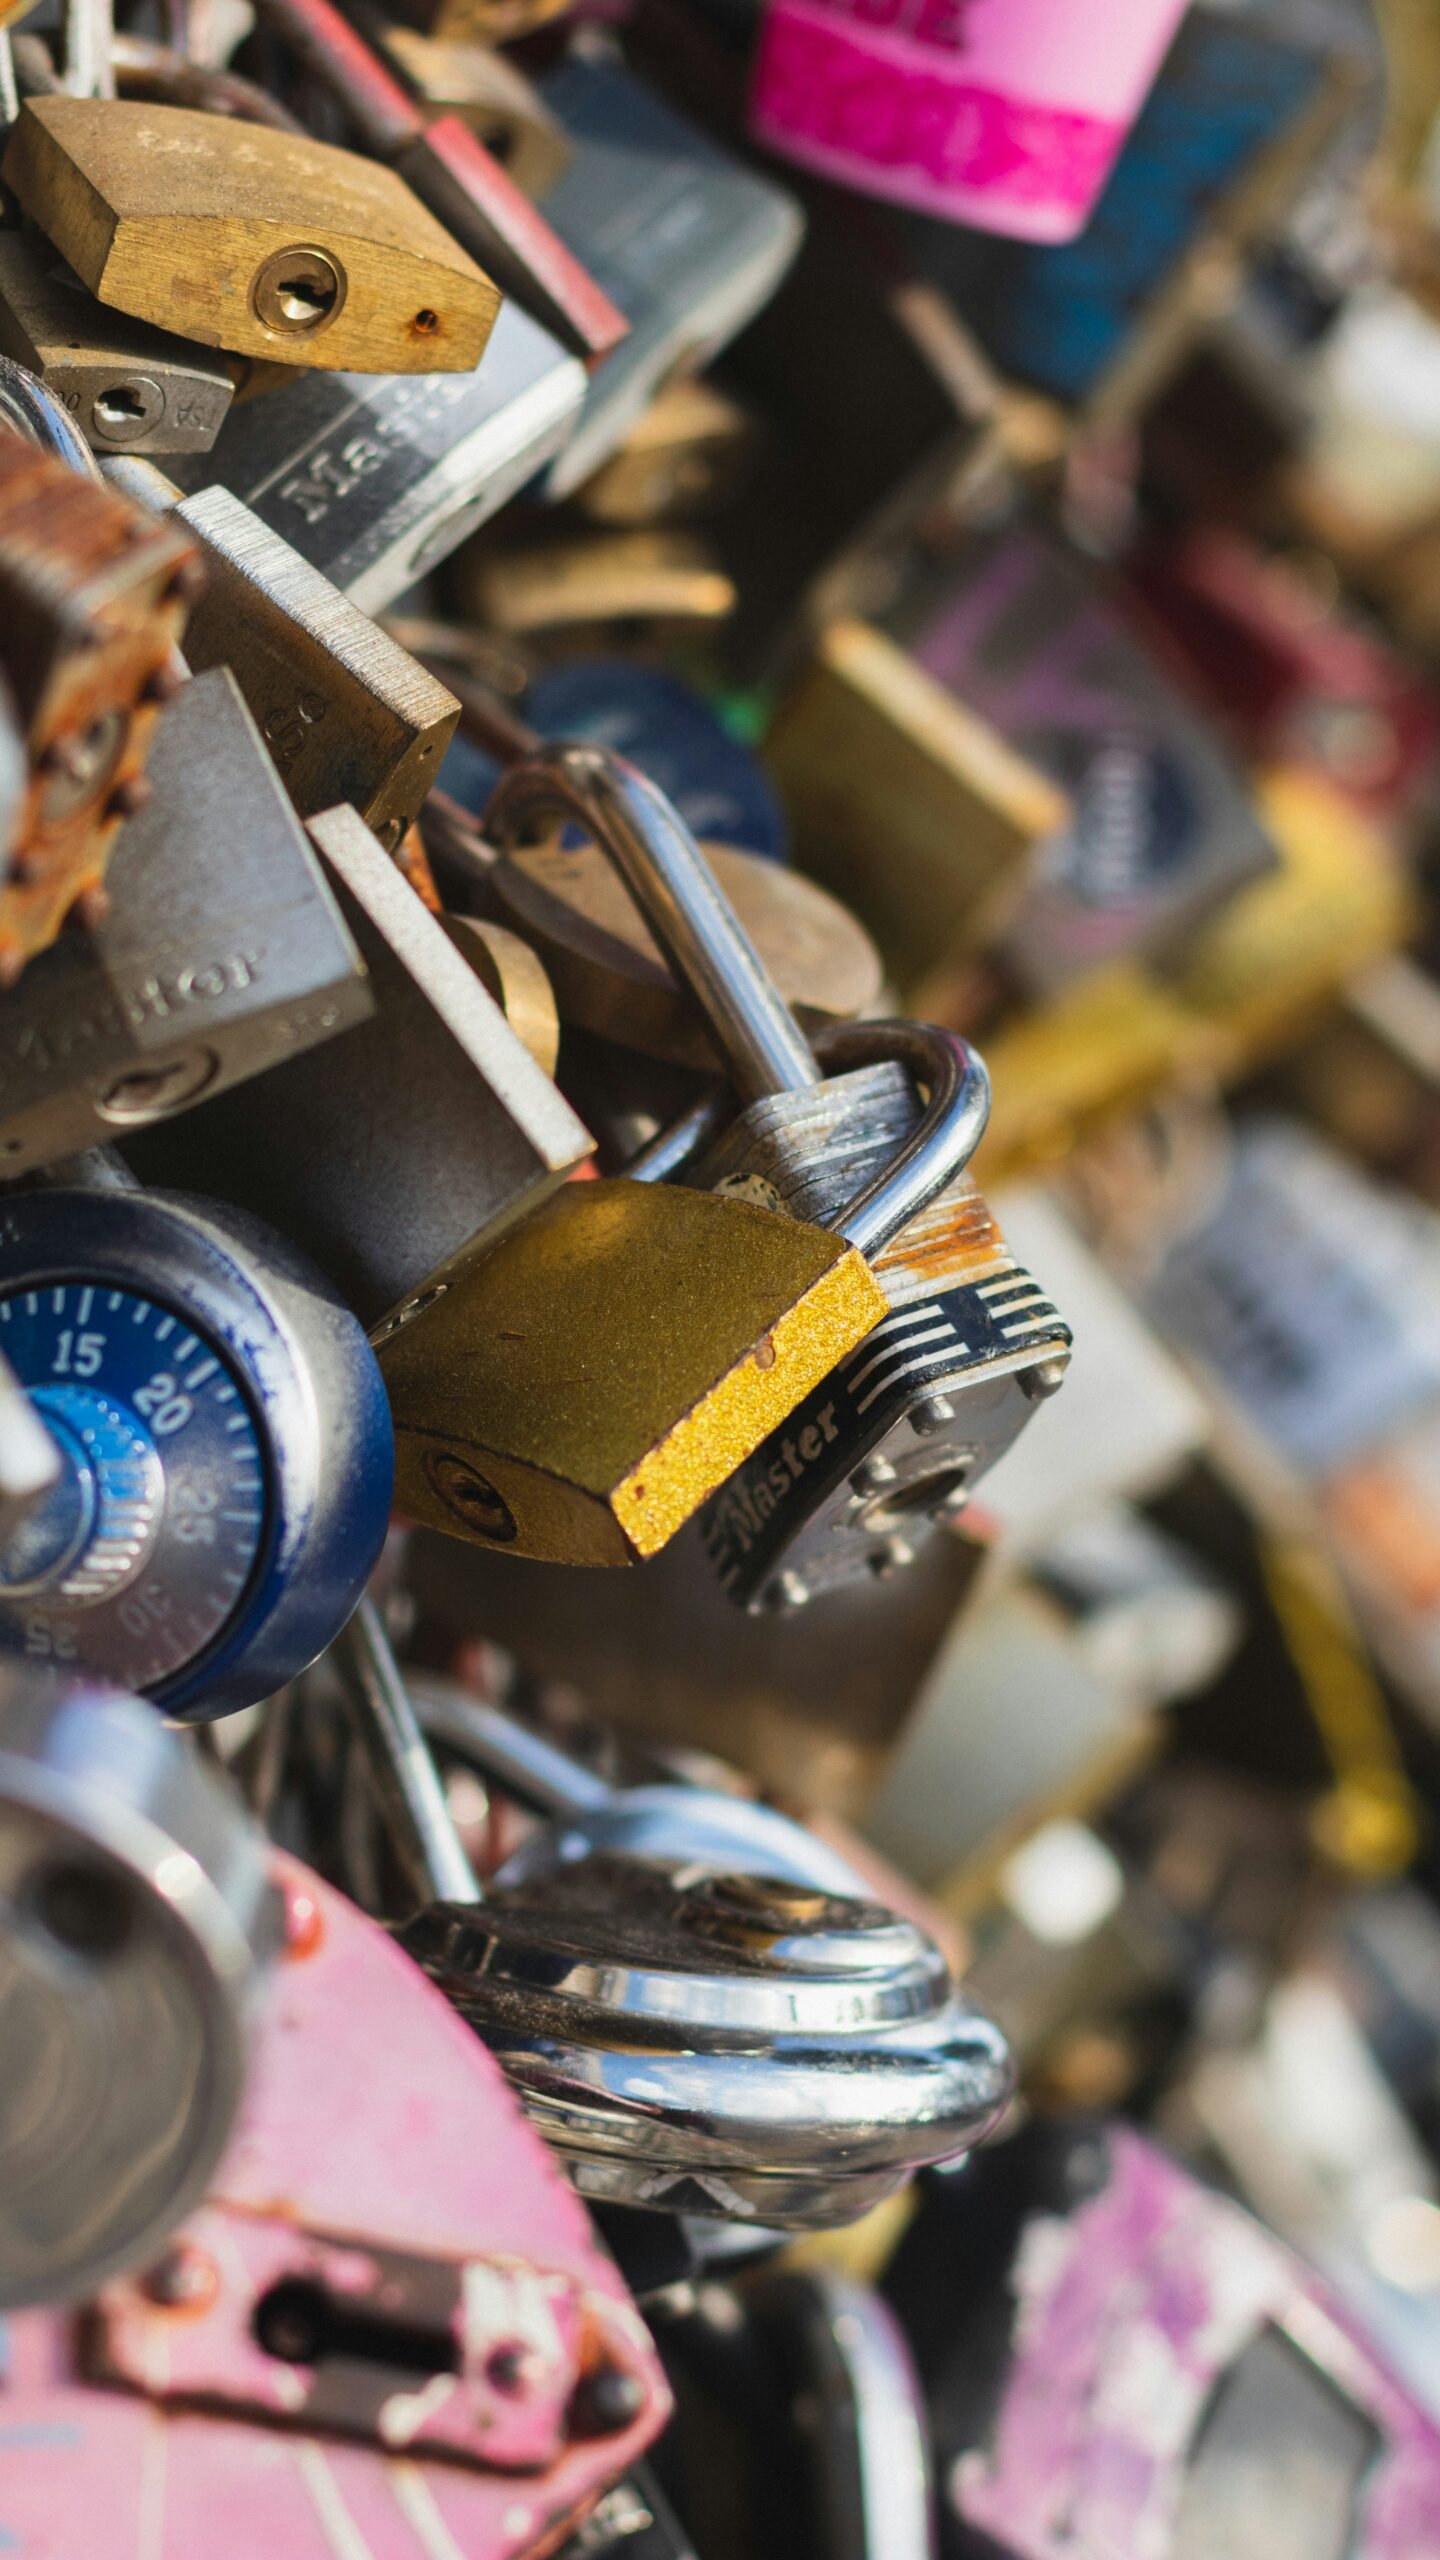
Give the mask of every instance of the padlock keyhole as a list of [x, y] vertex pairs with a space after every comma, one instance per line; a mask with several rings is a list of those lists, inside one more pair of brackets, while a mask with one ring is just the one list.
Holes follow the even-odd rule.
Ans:
[[320, 2280], [302, 2275], [281, 2278], [256, 2302], [251, 2326], [258, 2345], [277, 2360], [311, 2367], [340, 2358], [426, 2375], [459, 2370], [458, 2342], [448, 2330], [385, 2316], [370, 2305], [333, 2294]]

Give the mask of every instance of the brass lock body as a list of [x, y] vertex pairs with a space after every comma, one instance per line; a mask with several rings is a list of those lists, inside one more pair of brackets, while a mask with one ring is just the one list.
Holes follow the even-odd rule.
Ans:
[[6, 148], [2, 175], [20, 203], [101, 302], [211, 347], [292, 365], [388, 374], [470, 371], [478, 364], [500, 305], [497, 288], [392, 171], [352, 153], [293, 134], [184, 109], [112, 100], [42, 96], [26, 100]]
[[0, 669], [9, 681], [30, 773], [0, 899], [0, 985], [11, 983], [30, 957], [52, 944], [75, 901], [99, 894], [113, 840], [123, 819], [142, 806], [148, 790], [143, 769], [157, 712], [174, 687], [170, 663], [199, 574], [194, 544], [179, 526], [162, 524], [18, 435], [0, 434]]
[[631, 1565], [659, 1551], [714, 1490], [873, 1327], [887, 1303], [862, 1256], [839, 1236], [734, 1199], [621, 1180], [571, 1183], [378, 1350], [397, 1431], [397, 1506], [415, 1521], [518, 1556], [601, 1566]]
[[149, 455], [209, 451], [230, 408], [234, 387], [223, 362], [173, 334], [108, 309], [94, 298], [43, 238], [18, 232], [0, 232], [0, 351], [26, 367], [60, 400], [96, 453], [140, 452]]

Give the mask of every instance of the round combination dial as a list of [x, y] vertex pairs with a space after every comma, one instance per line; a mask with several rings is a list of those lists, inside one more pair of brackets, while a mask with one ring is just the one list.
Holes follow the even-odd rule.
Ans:
[[135, 1290], [83, 1280], [48, 1280], [0, 1292], [0, 1346], [42, 1415], [60, 1453], [60, 1476], [42, 1503], [0, 1547], [0, 1649], [59, 1664], [80, 1664], [123, 1687], [152, 1690], [209, 1649], [235, 1614], [260, 1562], [267, 1521], [266, 1469], [260, 1434], [240, 1372], [220, 1346], [174, 1308]]

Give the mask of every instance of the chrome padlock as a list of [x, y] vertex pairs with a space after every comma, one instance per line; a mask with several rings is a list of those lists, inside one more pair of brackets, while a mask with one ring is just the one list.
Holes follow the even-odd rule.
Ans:
[[266, 1843], [222, 1780], [148, 1705], [76, 1674], [0, 1663], [0, 2042], [0, 2307], [69, 2300], [124, 2271], [149, 2264], [204, 2189], [230, 2137], [242, 2096], [256, 1992], [279, 1939], [279, 1898], [268, 1885]]
[[[1072, 1335], [1050, 1299], [1009, 1250], [984, 1197], [963, 1169], [963, 1157], [943, 1191], [873, 1258], [891, 1310], [856, 1354], [841, 1364], [824, 1397], [814, 1395], [738, 1469], [701, 1515], [706, 1544], [726, 1591], [747, 1609], [791, 1608], [867, 1574], [886, 1575], [911, 1563], [921, 1539], [960, 1516], [974, 1487], [1064, 1378]], [[818, 1090], [807, 1113], [761, 1103], [742, 1114], [689, 1178], [779, 1200], [796, 1214], [814, 1217], [860, 1165], [892, 1148], [914, 1122], [920, 1104], [898, 1053], [887, 1063], [838, 1076]], [[837, 1061], [883, 1050], [890, 1026], [838, 1026], [817, 1035], [817, 1054]], [[918, 1026], [905, 1026], [910, 1066], [925, 1074]]]
[[393, 1472], [393, 1433], [376, 1364], [358, 1324], [288, 1241], [221, 1205], [122, 1188], [20, 1192], [0, 1203], [0, 1345], [59, 1449], [57, 1482], [0, 1546], [0, 1655], [87, 1674], [145, 1694], [171, 1716], [203, 1721], [270, 1694], [331, 1642], [358, 1600], [386, 1533]]
[[65, 1155], [123, 1138], [300, 1053], [371, 1014], [373, 1003], [362, 960], [230, 671], [219, 667], [183, 686], [161, 716], [148, 767], [149, 799], [121, 828], [107, 874], [108, 911], [89, 932], [68, 931], [36, 958], [0, 1008], [0, 1176], [13, 1178]]
[[855, 2219], [896, 2190], [923, 2164], [959, 2157], [992, 2127], [1010, 2094], [1009, 2055], [1001, 2032], [956, 1989], [942, 1953], [915, 1924], [871, 1902], [780, 1879], [721, 1873], [611, 1852], [593, 1855], [475, 1905], [437, 1904], [403, 1926], [401, 1940], [494, 2053], [528, 2116], [586, 2199], [780, 2228], [823, 2227]]

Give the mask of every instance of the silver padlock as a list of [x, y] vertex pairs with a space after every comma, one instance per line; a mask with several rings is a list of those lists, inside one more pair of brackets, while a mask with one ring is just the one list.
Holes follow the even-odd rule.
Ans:
[[278, 1950], [280, 1905], [268, 1882], [266, 1844], [227, 1786], [149, 1705], [115, 1690], [27, 1665], [0, 1664], [0, 2244], [0, 2308], [83, 2297], [119, 2272], [148, 2263], [205, 2189], [232, 2130], [243, 2088], [249, 2027], [268, 1956]]
[[809, 1885], [598, 1852], [533, 1883], [496, 1891], [480, 1906], [436, 1905], [404, 1926], [401, 1940], [494, 2052], [527, 2114], [586, 2198], [775, 2228], [815, 2228], [852, 2221], [899, 2188], [921, 2165], [957, 2158], [993, 2127], [1011, 2091], [1009, 2057], [1001, 2032], [956, 1989], [942, 1954], [915, 1924], [867, 1901], [837, 1897]]
[[186, 497], [158, 470], [132, 460], [110, 465], [106, 477], [136, 499], [170, 513], [198, 540], [205, 580], [186, 623], [185, 658], [196, 671], [226, 665], [240, 687], [295, 808], [305, 819], [344, 803], [356, 808], [388, 852], [395, 849], [418, 814], [456, 728], [460, 706], [446, 686], [228, 490], [215, 484]]
[[813, 1832], [753, 1798], [671, 1780], [615, 1787], [516, 1717], [434, 1673], [411, 1670], [404, 1682], [427, 1738], [548, 1820], [507, 1859], [496, 1880], [502, 1885], [526, 1884], [586, 1856], [611, 1851], [688, 1866], [772, 1876], [834, 1894], [862, 1897], [864, 1888], [856, 1870]]
[[60, 400], [96, 453], [167, 454], [207, 452], [219, 432], [234, 397], [232, 377], [214, 352], [101, 304], [39, 234], [11, 231], [0, 234], [0, 351], [33, 371]]
[[177, 459], [174, 476], [192, 492], [219, 480], [365, 612], [377, 614], [491, 517], [564, 445], [588, 390], [586, 369], [516, 304], [504, 303], [480, 366], [471, 374], [372, 376], [296, 368], [294, 379], [234, 406], [208, 460]]
[[312, 820], [309, 832], [365, 963], [375, 999], [374, 1018], [246, 1088], [137, 1138], [125, 1151], [143, 1179], [185, 1190], [214, 1192], [278, 1228], [311, 1257], [372, 1333], [381, 1338], [445, 1291], [463, 1265], [548, 1196], [593, 1149], [588, 1132], [511, 1028], [445, 926], [428, 912], [351, 808]]
[[230, 673], [218, 668], [183, 685], [161, 716], [148, 766], [151, 798], [121, 829], [108, 871], [109, 912], [91, 931], [69, 930], [35, 959], [0, 1008], [0, 1174], [10, 1178], [165, 1118], [324, 1041], [370, 1015], [373, 998], [356, 945]]

